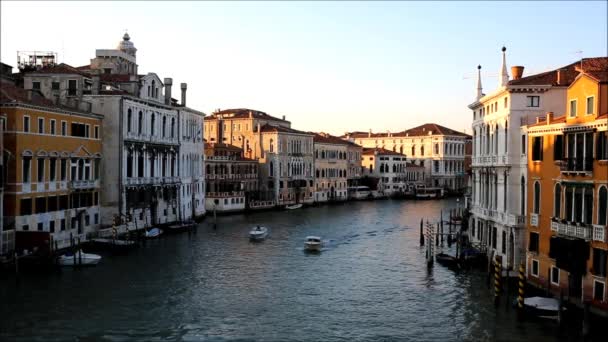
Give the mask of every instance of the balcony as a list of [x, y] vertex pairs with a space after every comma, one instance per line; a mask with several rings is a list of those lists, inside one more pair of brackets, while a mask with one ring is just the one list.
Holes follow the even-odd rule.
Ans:
[[588, 157], [578, 158], [572, 157], [574, 158], [565, 158], [560, 164], [560, 171], [563, 173], [591, 173], [593, 170], [593, 157]]
[[207, 192], [206, 195], [207, 198], [224, 198], [237, 197], [241, 197], [245, 196], [243, 191], [231, 191], [229, 192]]
[[96, 187], [96, 181], [94, 180], [74, 180], [70, 182], [70, 185], [72, 189], [91, 189]]
[[[564, 223], [553, 220], [551, 223], [551, 230], [562, 236], [590, 240], [595, 237], [596, 227], [604, 228], [600, 226], [593, 226], [585, 224], [568, 222]], [[598, 228], [598, 238], [604, 238], [604, 231], [600, 232]]]

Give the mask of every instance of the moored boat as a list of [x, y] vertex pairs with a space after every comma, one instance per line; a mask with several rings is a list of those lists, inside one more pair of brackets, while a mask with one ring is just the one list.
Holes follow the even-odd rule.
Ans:
[[322, 247], [322, 242], [320, 237], [316, 236], [308, 236], [306, 239], [305, 246], [304, 246], [306, 251], [313, 252], [320, 252]]
[[58, 259], [58, 264], [61, 266], [93, 266], [98, 264], [101, 260], [101, 256], [95, 254], [85, 253], [81, 250], [79, 250], [75, 253], [70, 252], [60, 256]]
[[554, 319], [559, 319], [560, 304], [558, 299], [545, 297], [540, 297], [532, 297], [524, 298], [524, 308], [526, 312], [530, 314], [541, 318]]
[[303, 205], [300, 203], [296, 204], [290, 205], [287, 205], [285, 208], [289, 210], [292, 210], [301, 208]]
[[268, 235], [268, 228], [263, 226], [259, 226], [254, 227], [249, 233], [249, 238], [253, 241], [260, 241], [265, 239]]
[[447, 267], [454, 268], [458, 268], [459, 266], [458, 259], [455, 257], [445, 253], [437, 253], [435, 257], [437, 262], [442, 265]]
[[169, 233], [177, 233], [185, 231], [192, 229], [195, 225], [195, 222], [183, 222], [181, 223], [173, 224], [166, 227], [166, 232]]
[[152, 239], [157, 238], [161, 235], [162, 235], [163, 231], [161, 229], [157, 228], [151, 228], [151, 229], [146, 231], [145, 233], [145, 237], [148, 239]]

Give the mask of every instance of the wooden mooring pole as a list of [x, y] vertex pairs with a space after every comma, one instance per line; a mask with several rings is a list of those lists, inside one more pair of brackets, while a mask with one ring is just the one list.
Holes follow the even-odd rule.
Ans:
[[420, 224], [420, 246], [424, 246], [424, 242], [423, 227], [423, 219], [421, 219]]
[[519, 320], [523, 320], [524, 316], [524, 301], [525, 277], [525, 273], [524, 264], [522, 263], [519, 267], [519, 272], [518, 291], [517, 312]]
[[498, 307], [500, 302], [501, 280], [501, 265], [499, 260], [497, 256], [494, 262], [494, 303], [496, 307]]

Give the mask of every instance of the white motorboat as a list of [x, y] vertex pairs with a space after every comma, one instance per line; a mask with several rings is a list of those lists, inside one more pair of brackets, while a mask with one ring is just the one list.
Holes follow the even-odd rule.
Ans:
[[70, 252], [60, 256], [58, 260], [60, 266], [93, 266], [98, 264], [101, 259], [100, 255], [85, 253], [81, 251], [83, 250], [79, 250], [75, 253]]
[[533, 315], [537, 316], [541, 318], [554, 319], [559, 319], [559, 309], [560, 305], [559, 300], [554, 298], [540, 297], [529, 297], [524, 299], [524, 307], [526, 311]]
[[145, 233], [145, 237], [148, 239], [158, 238], [163, 232], [161, 229], [157, 228], [151, 228], [151, 229], [146, 231]]
[[306, 251], [315, 252], [320, 252], [322, 247], [322, 242], [320, 237], [316, 236], [308, 236], [306, 239], [305, 246], [304, 246]]
[[254, 227], [249, 233], [249, 236], [251, 240], [258, 241], [264, 240], [268, 235], [268, 228], [263, 226], [259, 226]]
[[301, 208], [303, 205], [300, 203], [292, 205], [287, 205], [285, 208], [289, 210], [292, 210]]

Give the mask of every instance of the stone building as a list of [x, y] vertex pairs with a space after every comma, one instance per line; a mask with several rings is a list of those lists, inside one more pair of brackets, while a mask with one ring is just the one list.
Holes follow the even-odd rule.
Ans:
[[293, 129], [289, 121], [277, 118], [260, 111], [245, 109], [228, 109], [215, 112], [206, 119], [204, 138], [210, 143], [224, 143], [240, 147], [244, 152], [244, 157], [257, 160], [259, 164], [260, 189], [257, 201], [274, 201], [276, 205], [285, 205], [297, 203], [313, 203], [314, 183], [313, 134]]
[[363, 174], [367, 176], [379, 179], [377, 189], [380, 195], [388, 196], [400, 194], [405, 194], [407, 187], [407, 167], [406, 156], [399, 153], [381, 148], [364, 148], [362, 154], [362, 166]]
[[240, 211], [254, 207], [258, 188], [258, 164], [256, 160], [245, 158], [242, 149], [238, 147], [221, 143], [215, 143], [213, 144], [207, 144], [205, 148], [205, 169], [206, 186], [205, 207], [207, 211], [227, 212]]
[[10, 84], [3, 84], [0, 93], [0, 114], [3, 118], [6, 179], [3, 220], [3, 237], [14, 240], [16, 249], [49, 248], [51, 244], [58, 249], [69, 246], [71, 237], [85, 242], [88, 234], [96, 231], [100, 224], [100, 166], [102, 154], [102, 116], [55, 104], [35, 90], [26, 90]]
[[347, 140], [344, 140], [348, 143], [347, 148], [347, 183], [348, 187], [358, 186], [360, 180], [362, 176], [362, 169], [361, 165], [362, 155], [363, 148], [359, 145]]
[[526, 126], [528, 140], [524, 155], [527, 159], [527, 197], [526, 208], [529, 218], [526, 223], [528, 240], [526, 257], [528, 282], [536, 286], [551, 292], [558, 297], [562, 294], [572, 303], [581, 304], [588, 301], [594, 310], [608, 311], [608, 300], [606, 290], [608, 271], [608, 245], [607, 241], [608, 215], [608, 58], [584, 59], [574, 67], [578, 74], [567, 88], [563, 109], [555, 115], [552, 111], [536, 119], [535, 123]]
[[314, 133], [314, 162], [315, 172], [314, 185], [315, 189], [314, 194], [314, 202], [343, 201], [347, 200], [348, 195], [347, 190], [348, 186], [347, 181], [348, 162], [347, 160], [349, 143], [337, 137], [324, 133]]
[[381, 148], [407, 156], [409, 161], [414, 164], [424, 166], [426, 171], [425, 178], [428, 186], [441, 187], [454, 192], [462, 192], [466, 185], [464, 173], [464, 145], [468, 135], [437, 124], [430, 123], [399, 132], [394, 133], [388, 132], [384, 133], [360, 132], [345, 133], [342, 138], [353, 142], [366, 148]]

